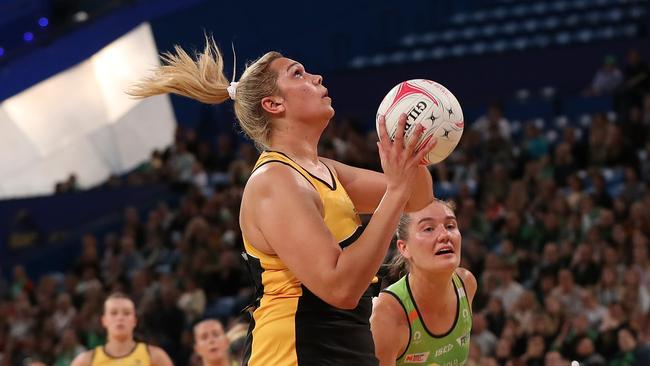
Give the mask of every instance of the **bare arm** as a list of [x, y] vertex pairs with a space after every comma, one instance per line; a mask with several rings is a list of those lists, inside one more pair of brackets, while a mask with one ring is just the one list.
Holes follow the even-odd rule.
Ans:
[[[252, 221], [254, 225], [242, 224], [247, 231], [256, 230], [266, 243], [282, 260], [293, 274], [318, 297], [333, 306], [350, 309], [356, 307], [359, 299], [367, 288], [383, 260], [400, 217], [412, 192], [420, 161], [433, 144], [417, 152], [414, 151], [416, 139], [406, 146], [403, 141], [404, 117], [399, 122], [395, 142], [390, 141], [384, 125], [379, 151], [386, 180], [386, 188], [374, 213], [363, 233], [353, 244], [342, 250], [326, 226], [322, 215], [319, 197], [309, 183], [292, 169], [280, 164], [269, 164], [259, 169], [248, 182], [242, 207], [242, 217], [245, 222]], [[421, 135], [422, 129], [420, 125], [416, 133]]]
[[399, 303], [392, 296], [382, 292], [374, 305], [372, 315], [370, 319], [371, 329], [375, 346], [375, 354], [379, 361], [381, 366], [395, 366], [397, 358], [403, 353], [407, 346], [409, 329], [406, 323], [406, 317]]
[[260, 169], [264, 177], [263, 182], [260, 176], [254, 176], [249, 180], [247, 191], [250, 187], [250, 201], [255, 201], [255, 207], [250, 211], [265, 240], [298, 279], [317, 296], [331, 305], [341, 308], [354, 308], [382, 262], [406, 201], [406, 194], [398, 192], [386, 192], [384, 198], [359, 239], [343, 251], [325, 224], [322, 216], [319, 197], [307, 181], [289, 168], [278, 164], [270, 164]]
[[76, 356], [72, 363], [71, 362], [70, 366], [90, 366], [92, 361], [93, 352], [95, 351], [92, 350], [83, 352]]
[[158, 347], [154, 346], [148, 346], [151, 357], [151, 362], [152, 366], [174, 366], [170, 358], [166, 352], [162, 349]]
[[[386, 190], [387, 184], [384, 174], [369, 170], [354, 167], [329, 159], [322, 159], [337, 172], [337, 177], [345, 189], [359, 213], [371, 213], [377, 208]], [[419, 166], [412, 193], [406, 205], [405, 212], [418, 211], [433, 201], [433, 184], [431, 175], [426, 166]]]

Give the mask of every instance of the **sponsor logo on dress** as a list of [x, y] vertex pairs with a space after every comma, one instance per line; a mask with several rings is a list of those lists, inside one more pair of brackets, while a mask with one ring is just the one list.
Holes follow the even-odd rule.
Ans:
[[469, 311], [467, 309], [463, 309], [462, 312], [462, 317], [465, 319], [469, 317]]
[[415, 331], [413, 335], [413, 343], [416, 344], [420, 343], [421, 341], [422, 335], [420, 331]]
[[470, 337], [469, 334], [467, 334], [462, 336], [458, 338], [457, 337], [457, 342], [461, 347], [469, 344]]
[[405, 363], [425, 363], [427, 359], [430, 352], [422, 352], [424, 353], [407, 354], [405, 358]]
[[449, 352], [453, 349], [454, 345], [453, 344], [449, 344], [435, 351], [435, 357], [438, 357], [443, 355]]

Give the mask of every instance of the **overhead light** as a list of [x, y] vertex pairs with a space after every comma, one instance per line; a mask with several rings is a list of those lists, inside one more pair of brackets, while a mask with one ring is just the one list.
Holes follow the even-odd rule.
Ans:
[[75, 13], [73, 17], [74, 21], [79, 22], [77, 23], [85, 22], [89, 17], [88, 13], [84, 11], [80, 11], [76, 13]]
[[25, 32], [23, 36], [24, 41], [27, 42], [31, 42], [34, 38], [34, 34], [31, 32]]
[[49, 25], [49, 21], [48, 18], [44, 17], [40, 17], [38, 21], [39, 26], [43, 28], [47, 27]]

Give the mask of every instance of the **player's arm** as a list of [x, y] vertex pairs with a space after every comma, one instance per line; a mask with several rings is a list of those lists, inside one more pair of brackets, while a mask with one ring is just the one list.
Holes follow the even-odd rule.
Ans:
[[470, 306], [472, 305], [473, 299], [476, 293], [477, 289], [477, 281], [474, 275], [468, 270], [460, 267], [456, 269], [456, 273], [460, 276], [465, 286]]
[[162, 349], [158, 347], [149, 345], [148, 346], [151, 358], [151, 362], [152, 366], [174, 366], [170, 358], [166, 352]]
[[374, 303], [372, 314], [370, 320], [371, 329], [375, 346], [375, 354], [379, 361], [381, 366], [395, 366], [397, 358], [404, 352], [408, 342], [408, 334], [409, 330], [406, 321], [405, 313], [395, 298], [390, 295], [382, 292]]
[[[387, 185], [386, 180], [383, 174], [375, 171], [353, 167], [334, 160], [322, 158], [327, 165], [334, 168], [340, 181], [359, 213], [372, 213], [378, 206], [386, 190]], [[417, 211], [423, 208], [433, 200], [433, 184], [431, 175], [426, 166], [420, 166], [417, 173], [416, 182], [411, 196], [407, 203], [405, 210], [407, 212]]]
[[[318, 297], [335, 307], [349, 309], [356, 307], [361, 296], [367, 288], [383, 260], [400, 217], [413, 191], [419, 165], [425, 155], [434, 145], [434, 140], [430, 140], [424, 148], [415, 151], [417, 137], [405, 144], [403, 133], [406, 119], [404, 115], [399, 121], [395, 141], [389, 139], [384, 122], [380, 120], [381, 141], [378, 145], [382, 168], [386, 177], [386, 189], [369, 222], [360, 236], [343, 251], [324, 222], [322, 201], [310, 183], [294, 170], [282, 164], [268, 164], [260, 169], [249, 179], [244, 195], [246, 204], [242, 204], [243, 222], [253, 221], [244, 230], [255, 232], [265, 239], [266, 249], [278, 255], [294, 275]], [[419, 125], [414, 132], [419, 139], [423, 131]]]
[[90, 366], [91, 364], [94, 350], [90, 350], [81, 353], [77, 355], [70, 365], [71, 366]]
[[267, 164], [256, 172], [248, 181], [245, 194], [247, 203], [255, 206], [250, 208], [242, 207], [243, 221], [251, 220], [254, 224], [253, 228], [259, 231], [272, 251], [284, 262], [292, 273], [319, 298], [335, 307], [350, 309], [356, 307], [359, 299], [370, 283], [384, 257], [396, 226], [407, 199], [408, 191], [386, 191], [381, 203], [361, 236], [343, 251], [325, 224], [322, 212], [322, 203], [316, 191], [306, 179], [289, 167], [281, 164]]

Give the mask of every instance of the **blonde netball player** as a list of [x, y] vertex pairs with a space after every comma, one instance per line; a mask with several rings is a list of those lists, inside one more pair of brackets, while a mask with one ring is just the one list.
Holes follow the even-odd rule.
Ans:
[[371, 319], [371, 326], [380, 365], [389, 366], [413, 364], [434, 365], [463, 365], [468, 358], [472, 320], [471, 305], [477, 286], [475, 277], [467, 269], [459, 268], [461, 252], [461, 236], [452, 207], [443, 201], [436, 200], [420, 211], [403, 215], [397, 230], [398, 267], [404, 260], [409, 273], [384, 290], [376, 301]]
[[[302, 64], [275, 52], [269, 52], [248, 66], [239, 81], [230, 83], [224, 76], [222, 59], [213, 41], [208, 41], [205, 51], [195, 61], [180, 48], [165, 57], [167, 64], [132, 90], [131, 95], [142, 97], [171, 92], [216, 105], [232, 98], [237, 118], [243, 130], [263, 151], [246, 185], [241, 205], [240, 222], [248, 262], [257, 285], [258, 305], [253, 313], [244, 365], [377, 365], [369, 324], [371, 297], [367, 290], [385, 255], [402, 210], [420, 209], [432, 201], [432, 181], [428, 170], [419, 164], [422, 158], [436, 143], [432, 140], [420, 150], [404, 142], [405, 115], [400, 119], [394, 143], [388, 138], [385, 122], [381, 121], [379, 151], [383, 174], [356, 168], [319, 157], [317, 147], [322, 133], [335, 113], [321, 76], [309, 73]], [[363, 231], [357, 213], [374, 213], [369, 223]], [[416, 138], [422, 135], [422, 126], [416, 126]]]
[[164, 350], [158, 347], [135, 341], [133, 333], [137, 323], [134, 302], [125, 295], [120, 293], [113, 293], [104, 301], [104, 313], [101, 318], [102, 326], [107, 330], [107, 343], [92, 350], [84, 352], [76, 357], [70, 366], [114, 366], [127, 365], [150, 366], [173, 366], [172, 362]]

